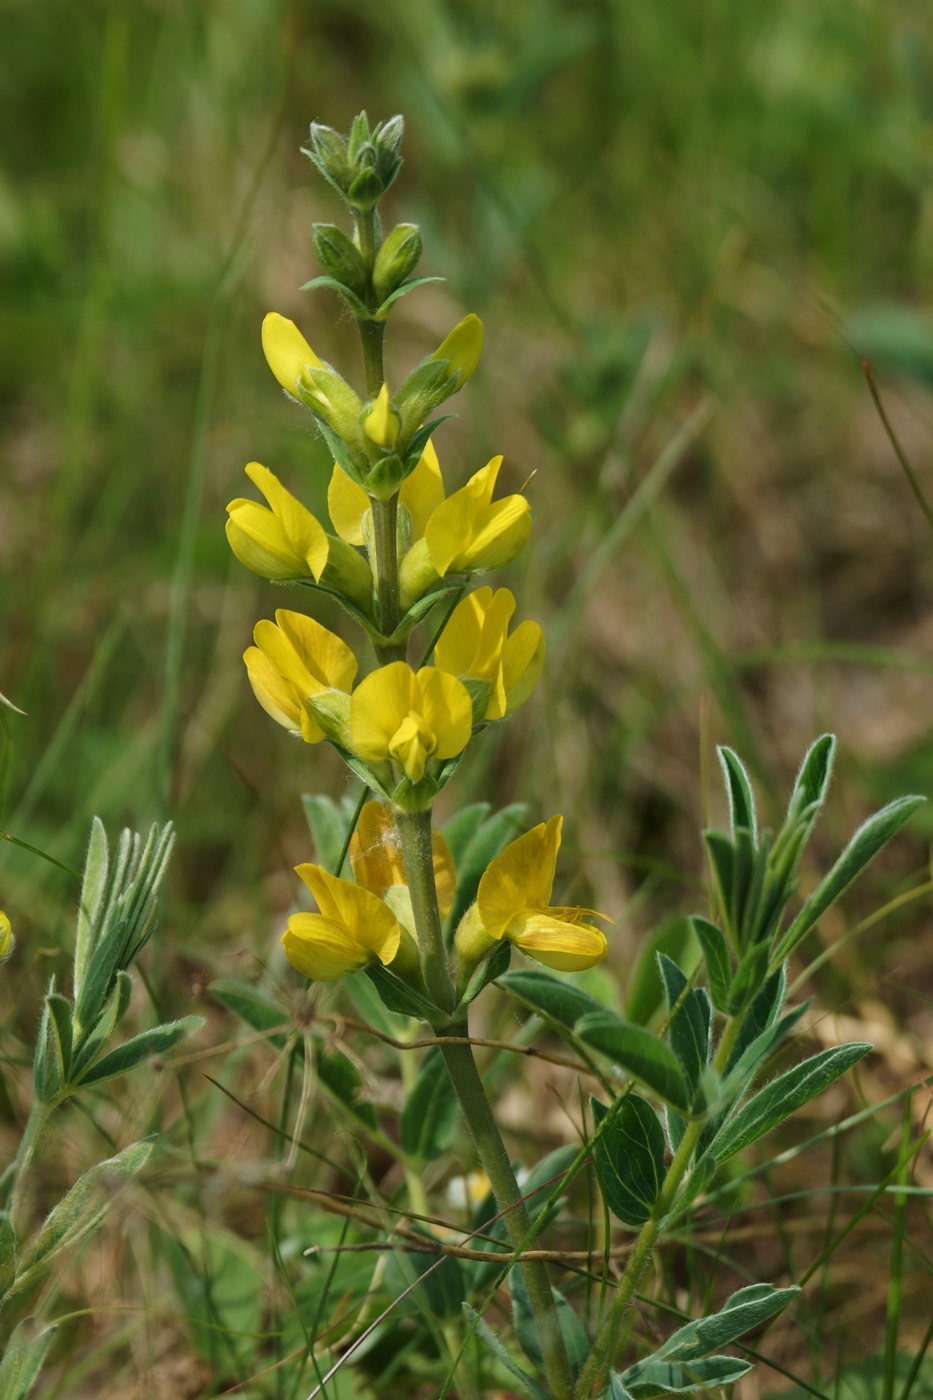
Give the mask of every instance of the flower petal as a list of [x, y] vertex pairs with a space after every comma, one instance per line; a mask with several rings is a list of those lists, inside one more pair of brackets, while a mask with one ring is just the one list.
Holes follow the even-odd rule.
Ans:
[[351, 479], [339, 464], [335, 463], [328, 491], [328, 512], [335, 531], [340, 538], [350, 545], [361, 546], [365, 543], [362, 528], [364, 515], [371, 507], [369, 498], [363, 487]]
[[320, 914], [298, 913], [290, 917], [287, 928], [281, 939], [287, 957], [294, 967], [305, 976], [313, 980], [331, 981], [363, 966], [372, 959], [370, 950], [351, 939], [342, 925]]
[[436, 738], [435, 756], [440, 759], [452, 757], [461, 752], [469, 741], [472, 731], [472, 704], [468, 691], [457, 678], [435, 667], [424, 667], [418, 672], [417, 681], [421, 697], [419, 711]]
[[504, 498], [488, 506], [474, 521], [470, 542], [461, 552], [453, 565], [454, 569], [489, 570], [502, 567], [513, 560], [526, 544], [530, 533], [530, 505], [524, 496], [516, 494]]
[[414, 673], [406, 662], [398, 661], [371, 672], [358, 686], [351, 696], [350, 717], [350, 733], [355, 752], [364, 759], [372, 762], [387, 759], [389, 752], [389, 743], [410, 711], [416, 708], [419, 701], [419, 692]]
[[475, 676], [479, 674], [474, 668], [483, 632], [483, 625], [493, 597], [493, 590], [486, 586], [467, 595], [457, 606], [448, 621], [434, 651], [435, 665], [442, 670], [458, 677]]
[[358, 663], [353, 653], [342, 639], [305, 614], [279, 609], [276, 613], [276, 620], [281, 630], [314, 678], [323, 686], [349, 693], [358, 669]]
[[397, 827], [388, 808], [378, 801], [370, 801], [363, 806], [357, 827], [348, 849], [355, 882], [380, 897], [388, 887], [407, 884]]
[[478, 889], [477, 904], [481, 923], [493, 938], [501, 938], [507, 926], [525, 912], [530, 903], [529, 892], [537, 880], [539, 867], [544, 855], [546, 835], [545, 825], [541, 823], [508, 845], [503, 852], [492, 861], [481, 878]]
[[461, 388], [473, 374], [480, 358], [483, 344], [483, 329], [481, 320], [474, 314], [470, 313], [460, 321], [429, 359], [447, 359], [449, 373], [458, 372], [457, 389]]
[[445, 499], [443, 480], [439, 463], [433, 443], [429, 440], [415, 469], [403, 482], [399, 494], [399, 501], [410, 511], [412, 522], [412, 538], [416, 541], [423, 537], [428, 520], [434, 511]]
[[606, 957], [608, 950], [607, 940], [602, 932], [589, 924], [570, 924], [542, 913], [534, 913], [519, 919], [506, 932], [506, 936], [525, 954], [546, 966], [559, 971], [579, 971], [596, 965]]
[[398, 950], [399, 928], [396, 918], [383, 902], [367, 889], [332, 875], [319, 865], [305, 864], [295, 867], [296, 872], [312, 892], [322, 914], [328, 922], [341, 926], [348, 941], [359, 946], [367, 954], [361, 961], [367, 961], [370, 954], [376, 955], [385, 965], [390, 962]]
[[301, 703], [293, 685], [284, 679], [265, 654], [257, 647], [250, 647], [244, 653], [244, 660], [247, 667], [248, 677], [256, 698], [269, 715], [279, 724], [295, 733], [301, 731]]
[[310, 576], [310, 567], [290, 546], [281, 523], [270, 511], [257, 503], [242, 498], [231, 502], [227, 509], [230, 514], [225, 527], [229, 544], [236, 557], [253, 572], [264, 578], [280, 581]]
[[298, 398], [298, 379], [302, 372], [309, 367], [324, 368], [323, 362], [315, 354], [295, 324], [277, 313], [269, 312], [264, 319], [262, 326], [262, 346], [267, 361], [280, 385], [293, 397]]
[[504, 687], [506, 694], [506, 714], [511, 714], [527, 700], [537, 684], [543, 668], [546, 652], [546, 645], [542, 628], [532, 620], [521, 623], [504, 645], [502, 655], [502, 668]]
[[275, 516], [279, 519], [286, 538], [294, 553], [305, 562], [316, 582], [320, 579], [328, 560], [329, 548], [325, 531], [313, 514], [286, 489], [275, 475], [260, 463], [252, 462], [245, 469], [246, 473], [266, 498]]
[[464, 487], [454, 493], [435, 509], [428, 521], [425, 530], [425, 538], [435, 571], [442, 577], [450, 570], [461, 567], [459, 559], [471, 546], [479, 516], [489, 504], [502, 461], [500, 456], [493, 459], [470, 479]]

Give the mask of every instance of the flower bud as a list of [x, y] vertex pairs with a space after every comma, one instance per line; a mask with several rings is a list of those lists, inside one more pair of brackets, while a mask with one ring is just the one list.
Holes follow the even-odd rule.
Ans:
[[455, 392], [461, 388], [473, 374], [477, 366], [483, 348], [483, 329], [481, 320], [471, 312], [449, 333], [437, 350], [429, 359], [438, 361], [446, 360], [448, 365], [447, 374], [457, 374], [456, 386], [448, 392]]
[[0, 965], [7, 961], [15, 948], [15, 939], [13, 935], [10, 920], [4, 912], [0, 909]]
[[377, 299], [380, 303], [400, 286], [414, 269], [420, 258], [422, 250], [422, 241], [419, 228], [412, 224], [400, 224], [388, 235], [378, 251], [373, 272], [373, 286]]
[[315, 224], [313, 228], [313, 244], [319, 261], [326, 273], [361, 297], [366, 293], [366, 271], [361, 254], [353, 241], [337, 225]]
[[299, 378], [309, 368], [324, 368], [323, 362], [313, 351], [295, 324], [291, 321], [275, 312], [269, 312], [264, 319], [262, 327], [262, 345], [266, 359], [276, 378], [285, 391], [293, 398], [299, 398], [298, 385]]
[[390, 406], [388, 386], [384, 382], [376, 399], [364, 420], [364, 430], [371, 441], [381, 448], [391, 448], [397, 439], [399, 430], [399, 419]]

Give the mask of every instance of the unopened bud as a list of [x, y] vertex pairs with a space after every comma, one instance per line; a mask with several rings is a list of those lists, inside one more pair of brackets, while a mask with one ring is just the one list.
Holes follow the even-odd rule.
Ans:
[[398, 417], [391, 408], [388, 387], [384, 382], [372, 407], [364, 420], [364, 429], [370, 440], [381, 448], [392, 448], [397, 438], [400, 424]]
[[429, 359], [437, 361], [447, 360], [447, 374], [458, 374], [454, 391], [461, 389], [474, 372], [482, 352], [483, 342], [483, 329], [481, 320], [474, 314], [470, 313], [460, 321]]
[[11, 956], [15, 946], [15, 942], [9, 918], [4, 912], [0, 910], [0, 966]]
[[336, 225], [314, 224], [313, 229], [313, 241], [316, 254], [321, 265], [327, 274], [361, 296], [366, 292], [366, 270], [359, 250], [350, 238]]
[[400, 224], [393, 229], [381, 246], [377, 255], [373, 275], [373, 287], [377, 298], [380, 303], [401, 285], [417, 265], [422, 251], [422, 241], [419, 228], [412, 224]]

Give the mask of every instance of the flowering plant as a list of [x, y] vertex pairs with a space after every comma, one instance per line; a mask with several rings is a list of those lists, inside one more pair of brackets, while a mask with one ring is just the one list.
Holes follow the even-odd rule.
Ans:
[[[657, 1245], [712, 1187], [724, 1164], [821, 1092], [872, 1048], [863, 1042], [826, 1049], [760, 1087], [770, 1061], [806, 1008], [785, 1009], [788, 959], [832, 904], [914, 810], [918, 797], [893, 802], [864, 825], [817, 888], [786, 922], [803, 853], [821, 811], [832, 771], [835, 740], [823, 735], [806, 754], [780, 831], [760, 830], [750, 780], [734, 752], [719, 751], [731, 810], [731, 831], [705, 833], [718, 915], [690, 920], [700, 957], [693, 969], [659, 956], [666, 1011], [659, 1032], [629, 1022], [573, 982], [572, 974], [598, 965], [609, 953], [604, 915], [551, 902], [562, 830], [558, 814], [509, 840], [509, 824], [485, 822], [488, 808], [465, 808], [438, 831], [432, 809], [471, 745], [524, 704], [543, 674], [546, 641], [534, 620], [511, 625], [517, 601], [506, 588], [472, 587], [476, 576], [512, 562], [528, 541], [532, 516], [524, 493], [497, 496], [498, 456], [448, 495], [433, 440], [444, 418], [430, 416], [468, 383], [480, 359], [484, 333], [478, 317], [467, 314], [396, 388], [386, 383], [382, 339], [393, 306], [427, 279], [412, 276], [421, 252], [420, 232], [409, 223], [384, 231], [377, 206], [400, 168], [401, 117], [371, 129], [361, 113], [347, 139], [316, 123], [306, 153], [352, 212], [353, 229], [316, 225], [313, 241], [325, 274], [307, 284], [337, 291], [358, 325], [365, 375], [360, 392], [317, 354], [294, 323], [273, 312], [264, 321], [261, 339], [271, 370], [286, 393], [312, 415], [333, 457], [327, 528], [264, 465], [245, 468], [267, 504], [239, 497], [228, 506], [227, 538], [240, 561], [266, 579], [322, 590], [339, 601], [371, 644], [376, 665], [360, 680], [356, 657], [343, 640], [301, 612], [283, 609], [258, 624], [245, 660], [251, 686], [269, 716], [305, 743], [330, 742], [364, 786], [354, 812], [335, 842], [333, 863], [297, 867], [317, 910], [292, 914], [281, 941], [293, 967], [317, 984], [363, 972], [400, 1032], [392, 1042], [409, 1054], [421, 1024], [428, 1028], [419, 1071], [403, 1075], [408, 1097], [401, 1116], [402, 1151], [413, 1221], [429, 1216], [420, 1173], [442, 1149], [455, 1104], [469, 1130], [489, 1193], [470, 1236], [444, 1248], [422, 1232], [422, 1252], [441, 1254], [411, 1285], [446, 1269], [442, 1300], [425, 1305], [441, 1323], [431, 1345], [449, 1360], [446, 1395], [470, 1336], [481, 1339], [496, 1376], [534, 1398], [650, 1397], [716, 1388], [739, 1378], [752, 1363], [722, 1350], [790, 1304], [800, 1289], [757, 1284], [739, 1290], [713, 1315], [691, 1321], [626, 1365], [632, 1304]], [[529, 1013], [524, 1044], [545, 1031], [560, 1035], [574, 1055], [573, 1066], [597, 1084], [583, 1145], [546, 1158], [520, 1187], [474, 1057], [469, 1008], [493, 983]], [[607, 1211], [631, 1233], [625, 1266], [590, 1326], [557, 1290], [537, 1237], [559, 1217], [571, 1182], [592, 1163]], [[504, 1278], [511, 1287], [512, 1337], [494, 1332], [482, 1314]], [[249, 1020], [251, 1002], [232, 986], [217, 993]], [[340, 810], [317, 798], [317, 826], [337, 825]], [[431, 643], [413, 655], [417, 625], [425, 623]], [[356, 1352], [372, 1328], [357, 1336], [333, 1369]], [[530, 961], [509, 970], [513, 948]]]

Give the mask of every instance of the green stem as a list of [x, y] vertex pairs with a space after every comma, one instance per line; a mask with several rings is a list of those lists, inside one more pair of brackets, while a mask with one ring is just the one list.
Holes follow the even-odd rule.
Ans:
[[[463, 1113], [500, 1210], [505, 1211], [504, 1221], [514, 1248], [520, 1250], [533, 1228], [469, 1045], [444, 1045], [440, 1047]], [[429, 996], [443, 1011], [452, 1011], [457, 1002], [444, 943], [434, 879], [431, 810], [396, 815], [418, 939], [423, 980]], [[547, 1373], [555, 1400], [570, 1400], [572, 1383], [564, 1343], [546, 1269], [542, 1261], [527, 1261], [520, 1266], [535, 1317]], [[442, 1029], [444, 1036], [469, 1036], [467, 1021]]]
[[36, 1150], [41, 1132], [55, 1104], [35, 1104], [30, 1113], [19, 1147], [14, 1165], [14, 1182], [8, 1212], [9, 1221], [15, 1226], [17, 1214], [20, 1207], [29, 1167]]
[[[396, 629], [399, 619], [399, 592], [397, 538], [397, 495], [386, 501], [371, 499], [376, 556], [377, 592], [380, 629], [385, 637], [390, 637]], [[392, 644], [376, 648], [380, 664], [405, 657], [406, 647]]]
[[[513, 1248], [518, 1252], [533, 1232], [533, 1226], [496, 1123], [469, 1045], [447, 1045], [441, 1046], [444, 1059], [499, 1210], [505, 1211], [504, 1220]], [[527, 1260], [519, 1265], [534, 1315], [546, 1371], [555, 1400], [570, 1400], [572, 1383], [563, 1337], [546, 1268], [542, 1261]], [[445, 1035], [468, 1036], [468, 1023], [449, 1028]]]
[[[621, 1328], [660, 1234], [663, 1220], [669, 1214], [689, 1165], [704, 1125], [700, 1120], [689, 1123], [679, 1147], [672, 1161], [649, 1219], [642, 1227], [615, 1292], [608, 1312], [600, 1328], [589, 1356], [582, 1369], [574, 1391], [574, 1400], [588, 1400], [605, 1366], [610, 1362]], [[741, 1024], [741, 1017], [732, 1017], [726, 1022], [713, 1065], [719, 1073], [725, 1068]]]

